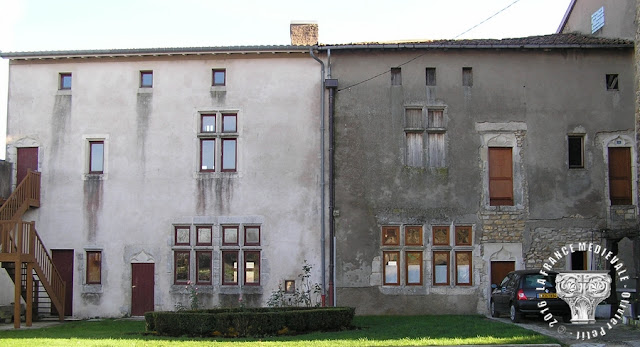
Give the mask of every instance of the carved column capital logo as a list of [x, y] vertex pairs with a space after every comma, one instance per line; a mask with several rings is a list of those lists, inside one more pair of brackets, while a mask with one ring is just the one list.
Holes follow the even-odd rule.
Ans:
[[595, 323], [595, 307], [602, 301], [609, 297], [611, 289], [611, 284], [612, 280], [607, 271], [572, 271], [570, 272], [560, 272], [556, 277], [556, 290], [558, 297], [565, 301], [569, 306], [571, 310], [571, 320], [572, 324], [590, 324]]

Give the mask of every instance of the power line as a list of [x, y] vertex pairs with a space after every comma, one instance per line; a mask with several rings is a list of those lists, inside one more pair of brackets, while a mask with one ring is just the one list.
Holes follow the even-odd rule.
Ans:
[[[515, 0], [504, 8], [500, 10], [484, 20], [461, 33], [454, 37], [453, 39], [455, 39], [474, 29], [479, 26], [488, 21], [499, 14], [503, 12], [521, 0]], [[340, 91], [351, 88], [369, 81], [390, 72], [390, 70], [385, 70], [387, 71], [382, 72], [371, 77], [343, 88], [338, 89], [337, 91]], [[399, 67], [407, 64], [429, 53], [423, 53], [401, 64], [397, 65]]]

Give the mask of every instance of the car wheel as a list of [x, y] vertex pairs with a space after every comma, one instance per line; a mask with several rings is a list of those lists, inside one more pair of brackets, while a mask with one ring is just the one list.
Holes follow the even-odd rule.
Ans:
[[510, 309], [510, 317], [511, 321], [515, 323], [519, 323], [521, 321], [522, 317], [522, 313], [518, 312], [514, 304], [511, 304]]
[[500, 315], [500, 313], [496, 310], [495, 306], [495, 302], [493, 301], [491, 301], [490, 306], [490, 313], [492, 317], [499, 317]]

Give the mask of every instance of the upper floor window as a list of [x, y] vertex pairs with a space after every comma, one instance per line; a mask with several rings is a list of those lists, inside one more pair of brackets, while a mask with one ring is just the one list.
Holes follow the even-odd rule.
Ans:
[[569, 168], [584, 168], [584, 135], [568, 135], [568, 156]]
[[89, 141], [90, 152], [89, 169], [89, 173], [94, 174], [102, 174], [104, 171], [104, 141]]
[[153, 86], [153, 71], [140, 71], [140, 87], [143, 88], [152, 88]]
[[609, 175], [609, 188], [611, 205], [632, 205], [632, 182], [631, 159], [631, 148], [627, 147], [608, 147]]
[[226, 84], [226, 69], [213, 69], [212, 72], [212, 86], [225, 86]]
[[609, 90], [619, 90], [618, 79], [618, 74], [606, 74], [606, 89]]
[[238, 113], [204, 113], [200, 115], [200, 119], [199, 132], [198, 136], [200, 141], [200, 172], [233, 172], [237, 171], [237, 142], [238, 136], [237, 121]]
[[436, 84], [436, 68], [432, 67], [427, 67], [426, 70], [426, 85], [429, 86], [435, 86]]
[[473, 77], [472, 68], [470, 67], [463, 67], [462, 70], [462, 82], [463, 86], [473, 86]]
[[397, 67], [395, 68], [391, 68], [391, 85], [402, 85], [402, 79], [401, 68]]
[[427, 159], [428, 168], [446, 167], [445, 148], [445, 141], [446, 127], [443, 107], [426, 107], [426, 117], [425, 119], [423, 107], [409, 107], [405, 109], [405, 137], [406, 165], [413, 167], [424, 167], [424, 143], [426, 135]]
[[512, 148], [508, 147], [488, 147], [489, 167], [489, 192], [490, 206], [514, 206], [513, 191], [513, 177], [512, 154]]
[[69, 90], [71, 89], [72, 81], [72, 74], [70, 73], [60, 73], [59, 76], [59, 89], [62, 90]]

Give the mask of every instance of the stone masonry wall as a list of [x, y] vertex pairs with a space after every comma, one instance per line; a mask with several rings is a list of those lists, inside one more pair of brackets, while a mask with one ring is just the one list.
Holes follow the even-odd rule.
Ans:
[[481, 243], [494, 242], [522, 242], [525, 225], [525, 217], [523, 211], [481, 211], [480, 215], [483, 225], [483, 232], [481, 238]]

